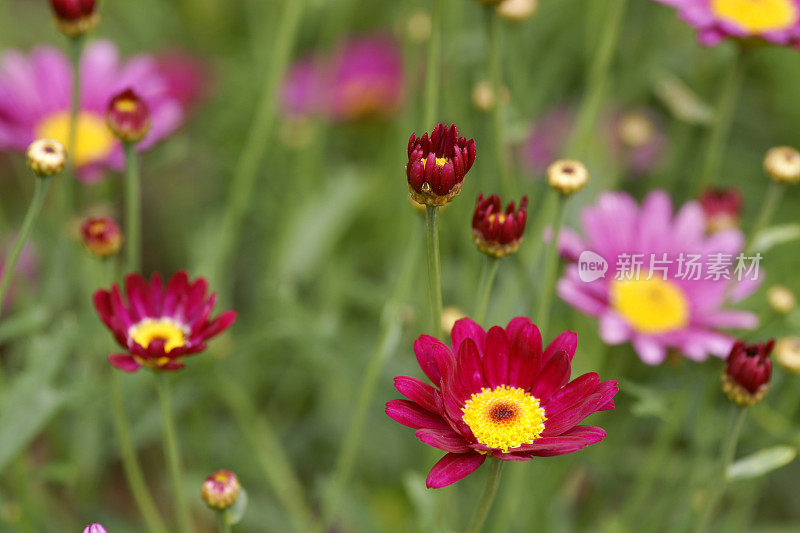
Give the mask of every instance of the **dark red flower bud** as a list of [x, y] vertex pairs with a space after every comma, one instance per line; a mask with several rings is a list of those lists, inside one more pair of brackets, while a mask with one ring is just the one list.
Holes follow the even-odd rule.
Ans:
[[723, 390], [732, 401], [741, 406], [748, 406], [761, 401], [769, 388], [772, 368], [772, 364], [769, 357], [774, 345], [774, 340], [772, 339], [765, 343], [749, 345], [742, 341], [736, 341], [728, 357], [722, 380]]
[[142, 140], [150, 130], [150, 117], [147, 105], [132, 89], [128, 89], [113, 97], [109, 103], [106, 117], [108, 126], [115, 135], [124, 142], [131, 143], [136, 143]]
[[427, 132], [419, 138], [412, 134], [408, 146], [408, 155], [409, 161], [406, 167], [407, 178], [411, 197], [419, 203], [432, 206], [440, 206], [449, 202], [460, 193], [464, 178], [474, 163], [476, 155], [476, 145], [474, 139], [459, 137], [455, 124], [447, 127], [440, 123], [429, 136]]
[[84, 34], [92, 30], [99, 23], [99, 16], [96, 0], [50, 0], [51, 6], [54, 12], [59, 30], [66, 35], [72, 37], [76, 37]]
[[112, 219], [108, 217], [90, 217], [81, 224], [81, 235], [84, 246], [91, 253], [97, 256], [105, 258], [118, 253], [122, 245], [123, 238], [119, 225]]
[[518, 210], [515, 211], [515, 204], [512, 200], [503, 212], [500, 196], [494, 195], [484, 198], [482, 194], [479, 194], [472, 222], [472, 238], [479, 250], [493, 257], [500, 258], [508, 256], [516, 252], [522, 240], [527, 220], [527, 213], [528, 197], [523, 197]]
[[735, 228], [739, 226], [743, 204], [743, 200], [740, 192], [734, 188], [708, 188], [700, 195], [699, 200], [705, 216], [707, 231], [711, 233], [727, 229]]

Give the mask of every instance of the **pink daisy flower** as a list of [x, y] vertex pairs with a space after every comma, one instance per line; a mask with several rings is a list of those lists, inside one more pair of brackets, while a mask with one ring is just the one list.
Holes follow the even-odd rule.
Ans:
[[[664, 191], [655, 191], [646, 196], [640, 207], [630, 195], [620, 192], [602, 193], [595, 205], [584, 209], [582, 216], [585, 239], [565, 229], [559, 244], [562, 254], [571, 261], [557, 287], [560, 297], [579, 311], [599, 319], [600, 335], [606, 344], [615, 345], [630, 342], [644, 363], [659, 364], [666, 358], [668, 348], [675, 348], [693, 360], [705, 360], [709, 354], [725, 358], [735, 341], [718, 330], [723, 328], [750, 329], [757, 327], [758, 320], [752, 313], [724, 308], [727, 300], [738, 301], [752, 293], [760, 283], [749, 270], [740, 282], [736, 273], [737, 257], [743, 249], [744, 237], [738, 229], [730, 229], [707, 235], [704, 212], [698, 202], [688, 202], [675, 215], [670, 197]], [[600, 276], [600, 266], [605, 260], [608, 272]], [[632, 266], [636, 261], [642, 266], [637, 276]], [[712, 264], [723, 265], [722, 269], [715, 269]]]
[[591, 372], [570, 381], [571, 363], [577, 349], [577, 335], [571, 331], [564, 332], [543, 350], [541, 333], [527, 317], [513, 318], [506, 328], [495, 326], [487, 332], [478, 324], [467, 318], [456, 321], [451, 333], [451, 348], [434, 337], [423, 335], [413, 344], [419, 366], [434, 386], [413, 377], [401, 376], [395, 377], [395, 386], [408, 400], [392, 400], [386, 404], [386, 414], [396, 422], [417, 430], [415, 434], [423, 443], [448, 452], [430, 471], [427, 481], [428, 488], [440, 488], [456, 482], [475, 471], [489, 455], [499, 460], [522, 461], [571, 453], [601, 441], [607, 433], [599, 427], [579, 424], [586, 417], [597, 411], [613, 409], [618, 386], [616, 381], [601, 381], [597, 373]]
[[675, 8], [683, 20], [698, 30], [698, 39], [701, 44], [708, 46], [716, 45], [725, 38], [758, 39], [781, 45], [800, 47], [800, 0], [654, 0]]
[[[87, 47], [81, 59], [81, 112], [79, 116], [77, 146], [72, 155], [83, 181], [94, 181], [101, 178], [106, 167], [121, 169], [124, 162], [122, 147], [106, 125], [105, 115], [111, 97], [126, 89], [132, 89], [144, 99], [150, 111], [153, 128], [138, 146], [139, 150], [146, 150], [178, 128], [182, 122], [184, 114], [181, 103], [173, 94], [171, 82], [161, 74], [158, 62], [151, 56], [137, 56], [123, 62], [115, 45], [108, 41], [92, 41]], [[38, 47], [27, 56], [14, 50], [4, 52], [0, 58], [0, 150], [23, 152], [35, 138], [53, 138], [66, 145], [69, 141], [69, 115], [72, 87], [72, 71], [69, 60], [58, 48]]]

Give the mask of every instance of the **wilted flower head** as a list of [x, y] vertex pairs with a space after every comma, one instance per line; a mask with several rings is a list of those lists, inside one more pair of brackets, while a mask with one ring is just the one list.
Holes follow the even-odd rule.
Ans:
[[127, 353], [110, 355], [109, 360], [112, 365], [127, 372], [135, 372], [142, 366], [159, 371], [179, 370], [184, 367], [183, 357], [204, 351], [208, 341], [230, 327], [236, 318], [235, 311], [225, 311], [215, 318], [210, 317], [216, 301], [216, 294], [207, 295], [208, 283], [203, 277], [191, 282], [186, 273], [181, 270], [171, 277], [165, 287], [159, 274], [155, 273], [149, 281], [138, 274], [129, 274], [125, 280], [126, 303], [118, 286], [114, 284], [110, 291], [100, 290], [94, 294], [95, 307], [100, 317]]
[[99, 21], [99, 14], [96, 0], [49, 0], [55, 15], [58, 28], [61, 32], [70, 37], [76, 37], [84, 34], [90, 31], [96, 27]]
[[232, 471], [223, 469], [216, 472], [206, 478], [202, 486], [201, 494], [204, 501], [208, 506], [216, 510], [221, 511], [229, 508], [234, 505], [239, 496], [241, 490], [241, 486], [237, 477]]
[[708, 233], [714, 233], [720, 231], [731, 229], [738, 228], [741, 216], [743, 205], [743, 199], [741, 194], [738, 189], [732, 188], [708, 188], [700, 194], [699, 201], [705, 217]]
[[149, 110], [146, 103], [132, 89], [128, 88], [112, 97], [108, 105], [106, 120], [109, 128], [116, 137], [126, 143], [138, 143], [147, 135], [151, 126]]
[[[760, 280], [752, 270], [746, 274], [742, 270], [741, 281], [733, 271], [733, 261], [744, 248], [744, 236], [736, 229], [706, 235], [703, 211], [698, 202], [688, 202], [675, 214], [670, 196], [663, 191], [653, 191], [639, 205], [629, 194], [621, 192], [603, 192], [595, 204], [582, 210], [583, 238], [566, 228], [562, 230], [559, 244], [562, 254], [571, 261], [557, 287], [559, 297], [582, 312], [598, 318], [601, 339], [608, 344], [616, 345], [630, 342], [642, 361], [648, 364], [660, 364], [666, 357], [668, 348], [674, 348], [693, 360], [704, 360], [709, 353], [723, 358], [729, 353], [733, 339], [717, 330], [722, 328], [751, 329], [758, 325], [757, 317], [750, 312], [726, 309], [727, 301], [738, 301], [749, 295], [758, 287]], [[715, 262], [717, 257], [719, 275], [707, 266]]]
[[114, 219], [107, 217], [88, 217], [81, 225], [81, 237], [85, 248], [91, 253], [99, 257], [105, 258], [118, 253], [122, 245], [123, 239], [121, 229]]
[[772, 285], [767, 291], [767, 300], [771, 308], [776, 312], [782, 314], [788, 314], [796, 307], [797, 303], [796, 297], [793, 291], [787, 287], [782, 285]]
[[646, 109], [638, 109], [630, 111], [614, 110], [606, 121], [612, 127], [609, 138], [612, 142], [612, 149], [625, 167], [636, 177], [645, 174], [654, 168], [660, 160], [664, 152], [665, 138], [662, 128], [655, 114]]
[[103, 170], [109, 167], [122, 169], [124, 164], [122, 146], [109, 129], [105, 119], [109, 101], [114, 95], [130, 87], [144, 100], [150, 112], [152, 127], [149, 133], [137, 147], [141, 150], [150, 148], [158, 141], [173, 132], [183, 121], [183, 107], [170, 93], [168, 81], [160, 72], [151, 56], [137, 56], [125, 62], [121, 61], [116, 46], [109, 41], [99, 40], [87, 44], [81, 60], [81, 103], [78, 121], [76, 148], [72, 149], [68, 146], [72, 79], [72, 68], [68, 58], [60, 49], [49, 47], [37, 47], [28, 57], [16, 51], [6, 51], [0, 57], [0, 133], [0, 149], [24, 152], [32, 141], [38, 138], [48, 138], [57, 140], [66, 147], [71, 160], [78, 169], [79, 177], [87, 182], [103, 177]]
[[557, 160], [548, 167], [547, 174], [548, 183], [553, 189], [566, 196], [571, 195], [581, 190], [588, 184], [589, 178], [589, 173], [586, 167], [580, 161], [570, 160]]
[[716, 45], [725, 38], [744, 39], [757, 39], [780, 45], [796, 47], [800, 44], [800, 0], [654, 0], [675, 8], [683, 20], [698, 30], [698, 39], [701, 44], [708, 46]]
[[778, 183], [785, 184], [795, 184], [800, 182], [800, 152], [790, 147], [782, 146], [770, 149], [765, 157], [764, 164], [765, 170], [771, 179]]
[[107, 533], [106, 529], [100, 524], [98, 523], [94, 523], [85, 527], [85, 528], [82, 533]]
[[446, 335], [450, 335], [451, 332], [457, 321], [467, 317], [467, 313], [461, 309], [453, 306], [447, 306], [442, 311], [442, 330]]
[[504, 18], [512, 22], [521, 22], [530, 18], [536, 13], [539, 4], [539, 0], [502, 0], [497, 7], [497, 12]]
[[26, 158], [28, 166], [40, 177], [47, 177], [55, 175], [61, 172], [67, 164], [67, 154], [63, 145], [58, 141], [51, 139], [39, 139], [30, 144], [26, 153]]
[[527, 211], [528, 197], [524, 196], [517, 211], [513, 201], [503, 210], [500, 196], [494, 195], [484, 198], [482, 194], [479, 194], [472, 222], [472, 238], [479, 250], [493, 257], [499, 258], [506, 257], [516, 252], [523, 238], [527, 219]]
[[487, 332], [469, 318], [458, 321], [451, 332], [451, 348], [433, 337], [422, 335], [413, 346], [421, 369], [434, 386], [412, 377], [397, 376], [394, 387], [409, 400], [392, 400], [386, 404], [386, 414], [397, 422], [416, 430], [416, 436], [424, 443], [448, 452], [429, 472], [426, 485], [430, 488], [440, 488], [456, 482], [473, 472], [490, 456], [504, 460], [522, 461], [576, 452], [603, 439], [607, 433], [597, 426], [578, 425], [584, 418], [597, 411], [613, 409], [617, 385], [615, 381], [602, 382], [596, 373], [589, 373], [570, 381], [571, 363], [577, 347], [577, 335], [570, 331], [562, 333], [544, 351], [539, 330], [529, 319], [520, 317], [512, 320], [506, 328], [495, 326]]
[[474, 140], [458, 136], [458, 131], [454, 124], [448, 127], [440, 123], [430, 135], [426, 133], [417, 139], [416, 134], [412, 134], [408, 146], [408, 155], [409, 161], [406, 167], [407, 179], [411, 196], [418, 202], [427, 205], [440, 206], [452, 201], [460, 192], [464, 178], [473, 165], [476, 155], [476, 145]]
[[723, 390], [731, 401], [741, 406], [748, 406], [761, 401], [769, 388], [772, 369], [770, 355], [775, 343], [773, 339], [767, 342], [749, 345], [742, 341], [736, 341], [728, 357], [722, 379]]
[[800, 373], [800, 337], [794, 336], [779, 338], [775, 346], [774, 352], [776, 361], [786, 370], [793, 373]]

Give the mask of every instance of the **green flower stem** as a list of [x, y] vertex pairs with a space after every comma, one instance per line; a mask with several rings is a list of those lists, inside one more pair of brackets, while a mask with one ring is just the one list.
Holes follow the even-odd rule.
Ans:
[[437, 337], [441, 335], [442, 331], [442, 310], [443, 306], [442, 299], [441, 274], [438, 220], [439, 206], [426, 206], [427, 243], [428, 257], [429, 289], [431, 305], [433, 325], [432, 330]]
[[118, 370], [112, 368], [110, 380], [113, 421], [120, 447], [123, 468], [134, 499], [143, 517], [149, 533], [168, 533], [167, 528], [155, 505], [145, 481], [136, 453], [131, 435], [130, 426], [125, 410]]
[[714, 185], [718, 178], [727, 143], [729, 138], [733, 122], [734, 113], [738, 102], [746, 69], [746, 63], [743, 50], [739, 49], [721, 85], [720, 92], [717, 99], [719, 103], [710, 132], [703, 162], [697, 183], [697, 193], [708, 187]]
[[368, 363], [359, 391], [353, 416], [339, 452], [331, 482], [324, 497], [321, 521], [315, 529], [329, 531], [331, 524], [335, 519], [342, 493], [349, 480], [366, 424], [367, 416], [371, 409], [378, 379], [386, 361], [397, 349], [402, 337], [402, 321], [399, 315], [401, 306], [410, 288], [421, 248], [419, 240], [419, 232], [415, 232], [409, 243], [408, 249], [404, 255], [405, 259], [397, 284], [390, 299], [386, 302], [381, 315], [382, 329], [378, 343]]
[[194, 531], [189, 510], [182, 487], [182, 477], [180, 453], [174, 421], [171, 402], [171, 393], [167, 375], [163, 373], [156, 374], [157, 390], [161, 411], [162, 425], [164, 441], [164, 448], [173, 494], [179, 530], [183, 533], [190, 533]]
[[36, 177], [34, 193], [23, 222], [21, 229], [11, 253], [7, 261], [4, 266], [0, 283], [0, 308], [2, 308], [6, 295], [18, 261], [42, 207], [51, 178], [47, 177]]
[[431, 32], [428, 43], [425, 88], [424, 111], [424, 124], [425, 128], [432, 127], [437, 118], [439, 101], [440, 83], [440, 70], [442, 51], [442, 25], [444, 0], [433, 0], [431, 11]]
[[220, 533], [230, 533], [232, 530], [232, 526], [228, 523], [225, 512], [218, 512], [219, 525], [219, 529]]
[[696, 533], [704, 533], [708, 528], [724, 493], [727, 483], [727, 471], [734, 458], [746, 413], [746, 409], [734, 405], [734, 409], [731, 427], [727, 435], [723, 440], [721, 452], [722, 460], [719, 471], [710, 488], [709, 494], [704, 511], [697, 525]]
[[747, 253], [753, 252], [752, 248], [759, 233], [763, 231], [768, 225], [772, 219], [779, 203], [782, 198], [785, 191], [785, 186], [776, 182], [771, 182], [769, 186], [764, 200], [762, 204], [757, 218], [747, 238], [746, 249]]
[[68, 160], [70, 171], [62, 186], [61, 203], [60, 207], [62, 211], [61, 216], [62, 221], [66, 221], [70, 216], [74, 207], [75, 195], [76, 160], [78, 132], [78, 124], [80, 112], [81, 96], [80, 62], [86, 40], [85, 35], [69, 38], [68, 53], [72, 68], [73, 77], [69, 121], [68, 142], [67, 146]]
[[306, 4], [306, 0], [285, 0], [283, 10], [281, 14], [263, 89], [251, 128], [246, 139], [233, 176], [230, 194], [220, 225], [220, 240], [208, 266], [208, 275], [212, 286], [221, 287], [219, 283], [223, 270], [227, 267], [236, 246], [243, 222], [252, 199], [256, 182], [266, 147], [270, 145], [273, 136], [278, 104], [277, 92], [284, 77], [292, 50], [296, 41], [301, 20]]
[[271, 487], [276, 498], [287, 511], [288, 518], [294, 530], [300, 533], [309, 532], [311, 525], [311, 518], [314, 514], [305, 497], [303, 487], [294, 470], [274, 430], [265, 418], [257, 411], [250, 398], [240, 384], [227, 378], [216, 375], [211, 386], [231, 412], [244, 437], [255, 455], [255, 462], [260, 467]]
[[489, 61], [488, 70], [490, 74], [491, 85], [494, 102], [492, 113], [493, 131], [497, 169], [505, 194], [513, 197], [517, 197], [517, 188], [510, 171], [505, 130], [503, 99], [501, 93], [503, 89], [502, 76], [502, 56], [501, 35], [503, 22], [497, 11], [497, 6], [488, 3], [485, 7], [486, 19], [486, 30], [489, 49], [488, 57]]
[[470, 526], [466, 531], [469, 533], [478, 533], [482, 531], [485, 522], [496, 495], [499, 485], [504, 461], [498, 459], [492, 458], [488, 480], [482, 496]]
[[557, 206], [553, 220], [552, 240], [549, 245], [545, 258], [545, 266], [543, 282], [541, 292], [539, 296], [539, 304], [536, 314], [534, 315], [543, 338], [546, 338], [551, 314], [551, 307], [553, 294], [555, 290], [559, 259], [558, 248], [558, 243], [562, 226], [564, 220], [567, 197], [553, 191], [554, 194], [559, 194]]
[[142, 253], [141, 240], [141, 181], [138, 162], [138, 156], [135, 145], [131, 143], [124, 143], [124, 149], [126, 162], [125, 175], [125, 207], [126, 223], [125, 232], [126, 254], [126, 268], [128, 272], [139, 272], [141, 268]]
[[570, 157], [579, 159], [584, 157], [589, 140], [593, 135], [595, 124], [599, 115], [608, 84], [610, 67], [619, 38], [623, 19], [627, 6], [628, 0], [609, 0], [609, 13], [606, 21], [590, 67], [586, 90], [578, 111], [574, 133], [567, 146], [566, 155]]
[[481, 280], [479, 284], [478, 295], [475, 311], [474, 320], [479, 324], [484, 321], [492, 288], [496, 275], [499, 263], [498, 258], [487, 255], [481, 275]]

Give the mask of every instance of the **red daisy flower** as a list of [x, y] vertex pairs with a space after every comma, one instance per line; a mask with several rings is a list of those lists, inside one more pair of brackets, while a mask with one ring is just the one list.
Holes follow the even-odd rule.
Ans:
[[129, 274], [125, 280], [126, 304], [118, 286], [114, 284], [110, 291], [100, 290], [94, 294], [94, 303], [97, 311], [104, 323], [112, 332], [117, 341], [129, 353], [108, 355], [112, 366], [128, 372], [134, 372], [143, 366], [157, 371], [178, 370], [184, 367], [183, 357], [201, 352], [206, 348], [208, 340], [222, 333], [235, 321], [236, 315], [235, 311], [225, 311], [212, 320], [210, 316], [216, 302], [216, 293], [207, 296], [208, 282], [202, 277], [190, 283], [186, 272], [180, 271], [173, 275], [165, 287], [159, 274], [155, 272], [150, 281], [138, 274]]
[[607, 433], [597, 426], [578, 425], [585, 417], [597, 411], [613, 409], [618, 386], [616, 381], [602, 381], [594, 371], [569, 381], [572, 361], [577, 345], [577, 335], [571, 331], [563, 332], [543, 351], [540, 330], [527, 318], [519, 317], [512, 320], [505, 329], [495, 326], [486, 332], [475, 322], [467, 318], [456, 322], [451, 334], [452, 349], [433, 337], [423, 335], [416, 341], [414, 348], [420, 366], [434, 386], [412, 377], [402, 376], [395, 377], [395, 387], [409, 400], [392, 400], [386, 404], [386, 414], [397, 422], [417, 430], [415, 434], [422, 442], [448, 452], [430, 471], [427, 481], [428, 488], [441, 488], [460, 480], [476, 470], [489, 455], [502, 460], [525, 461], [537, 456], [544, 457], [571, 453], [602, 440]]
[[456, 125], [446, 126], [440, 123], [430, 135], [426, 132], [421, 138], [412, 133], [408, 146], [407, 180], [411, 197], [419, 203], [434, 206], [440, 206], [449, 202], [460, 193], [465, 176], [474, 163], [476, 156], [476, 145], [474, 140], [458, 136]]
[[528, 200], [527, 196], [523, 197], [517, 211], [513, 200], [503, 212], [501, 198], [497, 195], [492, 195], [488, 197], [479, 194], [472, 222], [472, 238], [479, 250], [493, 257], [500, 258], [508, 256], [516, 252], [523, 238], [527, 219], [527, 210]]

